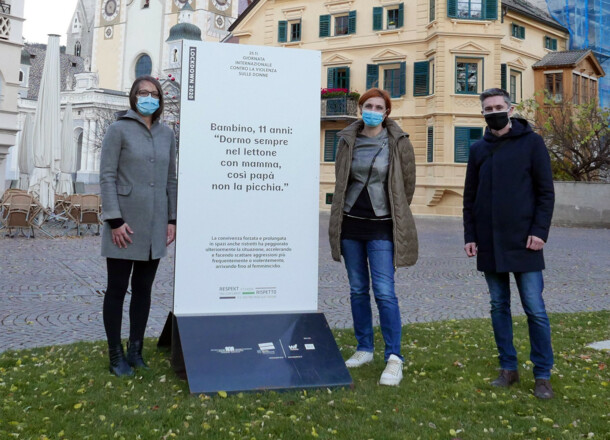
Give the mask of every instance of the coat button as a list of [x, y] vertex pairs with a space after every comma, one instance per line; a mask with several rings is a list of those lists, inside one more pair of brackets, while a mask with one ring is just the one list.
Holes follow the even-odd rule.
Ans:
[[156, 162], [154, 161], [156, 160], [151, 158], [150, 161], [152, 163]]
[[149, 184], [151, 187], [154, 187], [155, 184], [152, 182]]

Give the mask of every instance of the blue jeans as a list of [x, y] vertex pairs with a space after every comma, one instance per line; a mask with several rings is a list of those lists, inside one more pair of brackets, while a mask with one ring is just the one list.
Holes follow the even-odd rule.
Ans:
[[373, 292], [379, 313], [381, 330], [385, 345], [384, 360], [388, 360], [389, 356], [393, 354], [403, 359], [400, 354], [401, 334], [401, 318], [394, 286], [393, 242], [388, 240], [373, 240], [367, 241], [342, 239], [341, 246], [350, 285], [350, 296], [355, 335], [357, 342], [357, 350], [369, 352], [374, 352], [374, 342], [370, 296], [369, 267], [371, 276]]
[[[533, 373], [536, 379], [549, 379], [554, 362], [551, 341], [550, 325], [542, 295], [544, 284], [541, 271], [513, 273], [518, 288], [523, 308], [527, 317], [531, 349], [530, 354], [530, 359], [534, 365]], [[491, 298], [491, 316], [495, 339], [498, 348], [500, 367], [503, 369], [516, 371], [518, 366], [516, 351], [513, 344], [513, 333], [510, 300], [509, 273], [484, 272], [489, 289]]]

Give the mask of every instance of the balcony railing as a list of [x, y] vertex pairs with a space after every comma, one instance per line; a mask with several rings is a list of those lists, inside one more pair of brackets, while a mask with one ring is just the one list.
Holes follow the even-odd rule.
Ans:
[[0, 0], [0, 12], [4, 14], [10, 15], [11, 9], [11, 5], [5, 2]]
[[323, 99], [321, 101], [321, 114], [322, 118], [331, 119], [348, 119], [357, 118], [357, 113], [358, 109], [357, 102], [354, 98], [347, 97], [342, 97]]

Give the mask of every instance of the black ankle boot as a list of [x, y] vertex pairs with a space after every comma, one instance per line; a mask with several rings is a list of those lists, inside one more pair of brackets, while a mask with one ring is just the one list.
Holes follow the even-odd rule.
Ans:
[[127, 345], [127, 361], [130, 366], [137, 369], [138, 368], [149, 369], [148, 365], [144, 361], [142, 357], [143, 341], [139, 340], [134, 341], [130, 340]]
[[134, 374], [133, 370], [129, 365], [125, 357], [122, 345], [109, 347], [109, 356], [110, 362], [109, 371], [119, 377], [124, 376], [130, 376]]

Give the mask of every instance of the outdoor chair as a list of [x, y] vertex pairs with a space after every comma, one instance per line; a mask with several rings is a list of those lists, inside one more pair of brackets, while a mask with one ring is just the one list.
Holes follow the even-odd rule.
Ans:
[[34, 218], [31, 214], [31, 210], [33, 202], [33, 197], [27, 193], [25, 194], [12, 194], [6, 203], [6, 216], [3, 221], [4, 222], [4, 226], [8, 231], [6, 235], [12, 238], [16, 235], [10, 233], [12, 229], [16, 229], [21, 235], [26, 236], [22, 229], [29, 228], [32, 234], [27, 236], [27, 238], [34, 237], [33, 224], [32, 222]]
[[[8, 208], [10, 201], [11, 196], [15, 194], [27, 194], [27, 192], [23, 190], [17, 189], [7, 189], [0, 198], [0, 220], [4, 225], [6, 217], [8, 214]], [[1, 230], [4, 226], [0, 228]]]
[[96, 194], [81, 194], [80, 215], [78, 223], [77, 222], [78, 235], [80, 235], [80, 225], [86, 225], [87, 227], [86, 231], [90, 230], [92, 225], [97, 225], [97, 231], [95, 235], [100, 235], [100, 229], [101, 221], [100, 217], [101, 209], [100, 205], [101, 201], [100, 196]]

